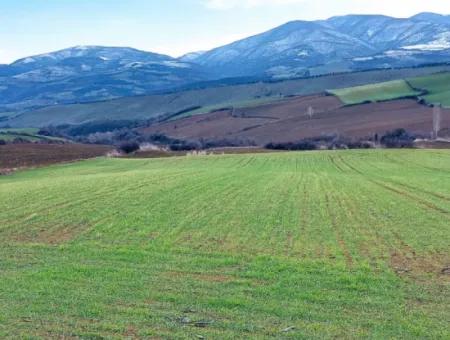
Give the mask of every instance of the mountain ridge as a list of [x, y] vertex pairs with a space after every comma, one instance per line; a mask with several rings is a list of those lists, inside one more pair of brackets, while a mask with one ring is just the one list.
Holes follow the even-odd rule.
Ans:
[[433, 13], [420, 13], [409, 18], [397, 18], [381, 15], [356, 15], [336, 16], [325, 20], [309, 21], [297, 20], [286, 23], [267, 31], [208, 51], [192, 52], [178, 58], [128, 47], [77, 46], [53, 52], [22, 58], [8, 65], [0, 65], [0, 105], [3, 111], [15, 111], [52, 105], [94, 101], [146, 94], [184, 87], [196, 83], [228, 78], [271, 79], [286, 79], [342, 72], [358, 71], [367, 69], [408, 67], [450, 61], [450, 16]]

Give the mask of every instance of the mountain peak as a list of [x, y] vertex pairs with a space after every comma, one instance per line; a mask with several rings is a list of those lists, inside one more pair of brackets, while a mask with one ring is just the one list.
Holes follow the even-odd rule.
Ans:
[[441, 24], [450, 25], [450, 16], [448, 15], [444, 15], [436, 13], [430, 12], [423, 12], [409, 18], [415, 21], [425, 21], [437, 24]]

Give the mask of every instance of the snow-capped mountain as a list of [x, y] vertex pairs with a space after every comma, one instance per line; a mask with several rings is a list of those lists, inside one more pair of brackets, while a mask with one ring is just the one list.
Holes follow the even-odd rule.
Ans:
[[155, 91], [163, 90], [210, 78], [203, 69], [195, 64], [175, 59], [169, 56], [146, 52], [130, 48], [90, 46], [79, 46], [55, 52], [21, 59], [9, 65], [0, 68], [0, 105], [6, 107], [21, 108], [78, 102], [94, 101], [126, 96], [140, 95]]
[[[411, 18], [401, 19], [378, 15], [351, 15], [331, 18], [327, 20], [314, 22], [294, 21], [264, 33], [204, 53], [191, 61], [218, 72], [218, 76], [254, 75], [263, 73], [267, 75], [290, 77], [303, 74], [318, 74], [337, 71], [348, 71], [365, 68], [400, 66], [408, 66], [431, 62], [450, 61], [450, 17], [423, 13]], [[431, 57], [430, 51], [435, 51]]]
[[444, 15], [433, 13], [427, 12], [423, 12], [411, 17], [412, 20], [421, 21], [426, 21], [438, 24], [445, 24], [450, 25], [450, 15]]
[[297, 71], [295, 75], [302, 75], [311, 67], [338, 59], [342, 60], [356, 56], [363, 56], [372, 54], [377, 51], [371, 45], [360, 39], [340, 32], [331, 27], [316, 22], [294, 21], [259, 35], [238, 41], [229, 45], [215, 49], [201, 55], [192, 61], [211, 69], [217, 70], [217, 76], [236, 76], [261, 74], [278, 75], [288, 69]]
[[216, 82], [202, 82], [227, 78], [256, 79], [279, 79], [367, 69], [417, 66], [422, 64], [450, 62], [450, 16], [431, 13], [421, 13], [410, 18], [402, 19], [379, 15], [348, 15], [313, 22], [293, 21], [263, 33], [208, 51], [194, 52], [178, 58], [127, 48], [92, 46], [79, 46], [51, 53], [24, 58], [9, 65], [0, 65], [0, 112], [64, 103], [71, 103], [102, 100], [120, 97], [138, 95], [187, 87], [200, 81], [204, 87]]

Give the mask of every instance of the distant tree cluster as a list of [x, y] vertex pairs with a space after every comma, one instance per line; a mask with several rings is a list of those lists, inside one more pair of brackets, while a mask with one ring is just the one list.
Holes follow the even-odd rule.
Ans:
[[[45, 136], [63, 137], [77, 142], [91, 144], [114, 145], [120, 152], [129, 153], [136, 152], [141, 144], [150, 144], [174, 151], [190, 151], [226, 147], [241, 147], [258, 146], [255, 142], [249, 139], [216, 139], [212, 138], [208, 139], [203, 138], [186, 140], [170, 137], [163, 134], [146, 134], [142, 128], [152, 123], [148, 121], [122, 121], [112, 121], [92, 122], [75, 126], [67, 125], [46, 127], [40, 130], [39, 134]], [[298, 150], [351, 149], [363, 149], [379, 147], [394, 148], [405, 148], [414, 146], [414, 140], [420, 136], [408, 132], [404, 129], [397, 129], [380, 136], [376, 134], [370, 137], [357, 139], [343, 137], [339, 135], [327, 135], [279, 143], [272, 142], [265, 145], [265, 148], [275, 150]], [[308, 108], [306, 114], [312, 118], [314, 114], [313, 108]]]
[[414, 145], [414, 141], [420, 136], [410, 133], [404, 129], [397, 129], [392, 131], [391, 131], [382, 136], [380, 140], [380, 144], [388, 148], [412, 148]]
[[350, 149], [371, 148], [375, 147], [374, 139], [356, 139], [344, 138], [338, 135], [330, 135], [324, 136], [302, 139], [294, 142], [274, 143], [269, 143], [265, 146], [267, 149], [278, 150], [305, 151], [306, 150], [323, 150]]
[[377, 134], [369, 138], [354, 139], [341, 137], [337, 135], [324, 136], [302, 139], [294, 142], [274, 143], [269, 143], [264, 146], [268, 149], [277, 150], [290, 150], [294, 151], [311, 150], [322, 150], [326, 149], [330, 150], [343, 149], [364, 149], [380, 147], [391, 148], [410, 148], [414, 147], [414, 142], [417, 138], [424, 137], [409, 132], [404, 129], [398, 129], [384, 133], [381, 137]]

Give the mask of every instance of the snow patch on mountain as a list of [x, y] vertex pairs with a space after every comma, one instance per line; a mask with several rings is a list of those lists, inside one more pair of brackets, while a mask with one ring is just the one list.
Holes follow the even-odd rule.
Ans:
[[169, 67], [180, 68], [190, 68], [190, 65], [186, 63], [181, 62], [173, 60], [169, 60], [171, 61], [164, 61], [162, 64]]
[[35, 59], [34, 59], [30, 57], [23, 59], [23, 64], [27, 64], [35, 62]]
[[450, 49], [450, 32], [443, 32], [437, 36], [437, 39], [423, 44], [412, 45], [408, 46], [403, 46], [402, 48], [406, 50], [415, 50], [436, 51]]

